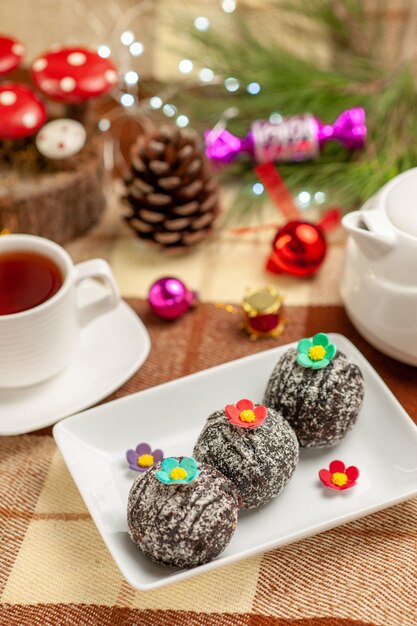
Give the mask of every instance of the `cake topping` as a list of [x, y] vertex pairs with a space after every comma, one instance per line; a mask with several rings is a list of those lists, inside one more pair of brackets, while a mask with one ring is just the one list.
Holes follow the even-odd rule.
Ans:
[[86, 139], [86, 131], [82, 124], [72, 119], [58, 119], [45, 124], [36, 139], [36, 145], [40, 153], [48, 158], [55, 159], [61, 159], [68, 158], [78, 153], [84, 146]]
[[0, 75], [3, 75], [18, 67], [25, 53], [25, 48], [21, 42], [14, 38], [6, 35], [0, 35]]
[[0, 140], [13, 140], [32, 135], [43, 125], [47, 118], [45, 107], [32, 90], [27, 86], [12, 82], [5, 82], [0, 85]]
[[175, 468], [171, 470], [169, 474], [169, 478], [173, 481], [176, 481], [186, 479], [188, 476], [188, 474], [184, 468], [179, 467], [175, 467]]
[[331, 343], [327, 334], [323, 333], [317, 333], [312, 339], [304, 338], [299, 341], [298, 346], [297, 363], [303, 367], [307, 368], [320, 369], [326, 367], [336, 354], [337, 350], [335, 345]]
[[185, 457], [180, 461], [172, 456], [163, 460], [161, 467], [161, 470], [156, 471], [155, 474], [156, 478], [161, 482], [168, 485], [179, 484], [188, 484], [194, 481], [200, 473], [197, 462], [193, 457]]
[[249, 428], [255, 428], [261, 425], [264, 421], [267, 415], [267, 410], [265, 406], [261, 405], [255, 406], [251, 400], [245, 399], [240, 399], [236, 405], [227, 405], [225, 408], [225, 412], [231, 423], [238, 427]]
[[159, 449], [152, 451], [150, 444], [143, 442], [136, 446], [135, 450], [130, 449], [126, 453], [126, 458], [130, 468], [135, 471], [144, 472], [151, 468], [163, 459], [163, 452]]
[[341, 487], [343, 486], [347, 483], [348, 479], [346, 474], [342, 472], [335, 472], [332, 476], [331, 480], [332, 484]]
[[137, 463], [139, 467], [141, 467], [148, 468], [154, 464], [154, 459], [153, 455], [149, 454], [143, 454], [138, 457]]
[[319, 361], [323, 360], [326, 355], [326, 352], [324, 347], [320, 345], [316, 346], [312, 346], [309, 350], [308, 355], [311, 360], [315, 361]]
[[71, 46], [47, 51], [32, 64], [32, 75], [37, 87], [48, 96], [67, 103], [77, 103], [82, 102], [105, 93], [111, 89], [117, 81], [118, 77], [115, 66], [110, 58], [101, 58], [96, 51], [81, 47]]
[[330, 463], [329, 469], [321, 469], [319, 472], [319, 477], [322, 483], [327, 487], [337, 490], [344, 490], [354, 486], [359, 476], [359, 471], [357, 467], [353, 466], [346, 468], [344, 463], [339, 460], [335, 460]]

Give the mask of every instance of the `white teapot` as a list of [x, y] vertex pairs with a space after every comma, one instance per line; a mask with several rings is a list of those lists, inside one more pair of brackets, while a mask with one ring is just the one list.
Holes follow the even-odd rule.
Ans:
[[348, 315], [359, 332], [373, 345], [386, 354], [400, 361], [417, 366], [417, 168], [413, 168], [392, 179], [358, 211], [347, 214], [341, 222], [349, 235], [345, 264], [340, 285], [341, 295]]

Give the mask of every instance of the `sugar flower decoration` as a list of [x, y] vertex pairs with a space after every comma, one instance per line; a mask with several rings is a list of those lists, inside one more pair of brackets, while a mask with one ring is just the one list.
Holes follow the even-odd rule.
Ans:
[[330, 463], [329, 469], [321, 469], [319, 472], [319, 477], [322, 483], [327, 487], [337, 490], [343, 490], [354, 487], [359, 476], [359, 471], [357, 467], [351, 466], [345, 469], [345, 464], [339, 460], [335, 460]]
[[297, 360], [298, 364], [306, 368], [319, 369], [326, 367], [336, 354], [337, 350], [336, 346], [330, 343], [330, 340], [327, 334], [323, 333], [317, 333], [312, 339], [304, 338], [299, 341], [297, 349], [298, 349]]
[[185, 457], [180, 461], [175, 458], [170, 457], [163, 460], [161, 467], [161, 470], [156, 471], [155, 474], [156, 478], [161, 482], [168, 485], [181, 484], [188, 484], [194, 481], [198, 476], [200, 472], [196, 460], [191, 457]]
[[150, 444], [143, 442], [138, 444], [135, 450], [130, 449], [126, 453], [126, 459], [129, 465], [130, 469], [140, 472], [145, 472], [163, 459], [163, 451], [159, 449], [152, 451]]
[[259, 405], [255, 407], [253, 401], [246, 399], [240, 399], [236, 405], [227, 405], [225, 408], [225, 412], [231, 423], [236, 426], [244, 428], [254, 428], [260, 426], [264, 421], [267, 415], [267, 410], [265, 406]]

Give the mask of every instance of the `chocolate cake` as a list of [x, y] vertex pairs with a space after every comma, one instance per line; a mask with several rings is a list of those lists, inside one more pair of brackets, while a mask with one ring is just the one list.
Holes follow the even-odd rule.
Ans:
[[[0, 82], [0, 231], [38, 235], [64, 243], [84, 233], [99, 220], [105, 207], [103, 188], [104, 176], [102, 140], [94, 122], [89, 120], [88, 109], [91, 100], [108, 92], [117, 84], [118, 78], [116, 67], [110, 57], [103, 58], [97, 50], [80, 46], [67, 46], [58, 44], [38, 56], [31, 65], [31, 81], [26, 70], [19, 71], [22, 82], [8, 80]], [[6, 74], [19, 66], [25, 53], [25, 46], [13, 36], [1, 35], [0, 40], [0, 75]], [[74, 119], [65, 118], [75, 118], [82, 122], [76, 130]], [[36, 90], [27, 83], [34, 81]], [[44, 95], [40, 98], [38, 90]]]
[[[228, 405], [225, 410], [218, 410], [209, 416], [194, 448], [194, 455], [197, 460], [211, 464], [236, 484], [243, 502], [243, 508], [254, 508], [267, 503], [281, 492], [292, 476], [299, 458], [298, 442], [294, 433], [280, 413], [271, 408], [256, 406], [249, 400], [240, 400], [236, 406]], [[252, 418], [251, 413], [256, 416], [252, 423], [247, 421]]]
[[[188, 469], [192, 460], [196, 468], [195, 460], [180, 458], [166, 459], [147, 472], [139, 475], [133, 484], [129, 494], [127, 516], [129, 535], [147, 557], [161, 564], [182, 567], [193, 567], [210, 561], [217, 557], [227, 546], [236, 528], [239, 505], [238, 491], [232, 482], [213, 467], [202, 462], [195, 471]], [[188, 478], [181, 479], [185, 465], [188, 471]]]
[[52, 161], [39, 154], [32, 138], [25, 139], [17, 142], [0, 141], [0, 229], [7, 229], [13, 233], [24, 233], [44, 236], [60, 243], [64, 243], [84, 233], [100, 219], [105, 207], [105, 199], [103, 190], [104, 170], [101, 153], [101, 143], [97, 137], [92, 137], [80, 153], [63, 161]]
[[[317, 448], [333, 446], [342, 440], [355, 423], [362, 404], [364, 393], [364, 385], [362, 373], [357, 365], [350, 363], [344, 354], [332, 350], [335, 354], [328, 360], [326, 365], [319, 367], [319, 359], [313, 360], [311, 365], [302, 357], [297, 349], [291, 348], [285, 352], [276, 365], [269, 380], [264, 397], [264, 404], [279, 411], [290, 424], [296, 433], [300, 446], [308, 448]], [[307, 363], [304, 367], [299, 360]], [[324, 346], [325, 351], [329, 346]]]

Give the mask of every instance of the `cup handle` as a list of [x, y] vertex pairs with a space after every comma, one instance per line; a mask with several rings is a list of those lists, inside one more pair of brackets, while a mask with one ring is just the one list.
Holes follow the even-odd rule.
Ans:
[[80, 326], [84, 326], [98, 316], [115, 308], [118, 304], [120, 300], [120, 295], [110, 267], [106, 261], [102, 259], [93, 259], [78, 264], [74, 266], [75, 274], [75, 286], [77, 286], [84, 280], [88, 278], [98, 278], [104, 280], [109, 289], [109, 293], [103, 297], [91, 303], [78, 308], [78, 318]]

